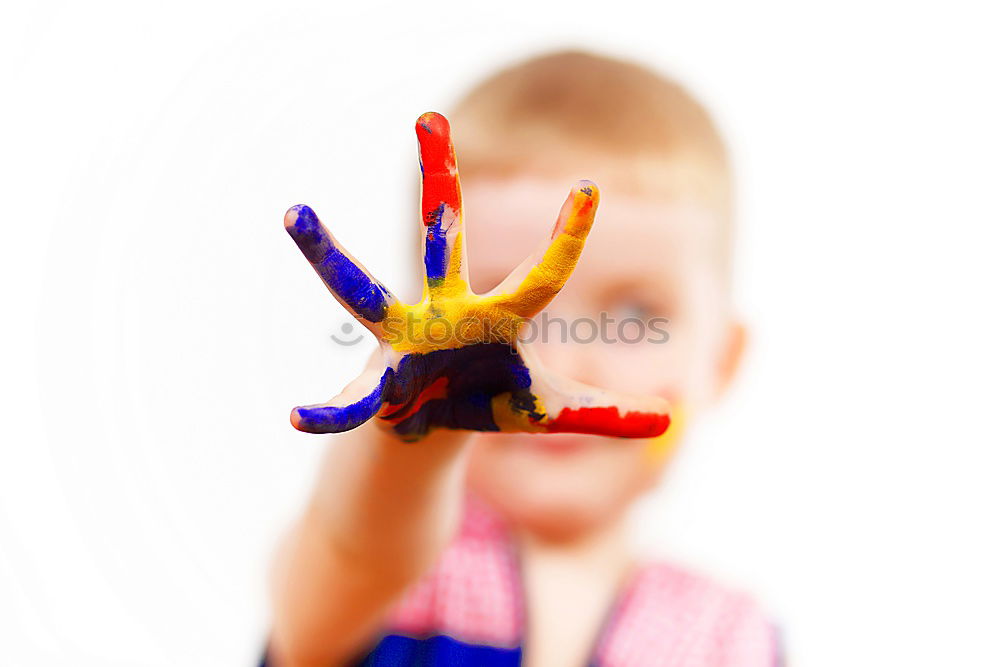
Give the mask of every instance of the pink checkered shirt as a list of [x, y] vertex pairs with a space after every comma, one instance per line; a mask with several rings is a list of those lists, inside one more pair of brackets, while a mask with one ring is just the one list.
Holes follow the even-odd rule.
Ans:
[[[762, 611], [749, 596], [725, 588], [705, 578], [662, 562], [641, 566], [620, 595], [601, 632], [589, 664], [604, 667], [773, 667], [781, 663], [775, 629]], [[469, 644], [511, 648], [520, 647], [524, 624], [524, 608], [518, 563], [512, 540], [501, 519], [480, 501], [469, 499], [460, 533], [443, 554], [433, 569], [410, 589], [389, 614], [387, 629], [390, 633], [414, 637], [444, 635]]]

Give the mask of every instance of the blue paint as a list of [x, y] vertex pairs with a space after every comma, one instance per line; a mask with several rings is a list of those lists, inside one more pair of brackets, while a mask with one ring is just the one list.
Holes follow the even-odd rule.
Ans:
[[[417, 440], [435, 428], [440, 428], [496, 432], [500, 430], [493, 417], [492, 401], [497, 395], [510, 393], [509, 408], [534, 420], [542, 420], [546, 415], [538, 410], [537, 397], [530, 391], [531, 381], [530, 373], [513, 346], [503, 343], [482, 343], [455, 349], [439, 350], [424, 354], [414, 353], [403, 356], [396, 369], [387, 368], [375, 389], [368, 395], [349, 405], [304, 407], [297, 408], [299, 430], [312, 433], [337, 433], [353, 429], [372, 419], [386, 406], [391, 406], [391, 411], [379, 416], [385, 420], [395, 422], [392, 427], [405, 441]], [[428, 398], [420, 395], [429, 387], [442, 379], [446, 379], [445, 396]]]
[[293, 207], [297, 214], [296, 222], [287, 230], [293, 239], [316, 271], [332, 291], [337, 295], [356, 313], [370, 322], [379, 322], [384, 318], [388, 303], [388, 291], [377, 281], [371, 278], [351, 260], [338, 249], [312, 209], [304, 204]]
[[415, 638], [398, 635], [389, 635], [382, 638], [373, 650], [357, 664], [363, 667], [386, 667], [417, 666], [424, 667], [447, 666], [490, 667], [518, 667], [521, 663], [521, 647], [506, 648], [466, 643], [445, 635], [440, 635], [423, 638]]
[[447, 268], [448, 259], [447, 236], [447, 230], [442, 228], [442, 219], [446, 204], [442, 203], [435, 210], [428, 212], [425, 222], [426, 228], [425, 249], [424, 256], [425, 274], [429, 285], [438, 285], [443, 281]]
[[[425, 435], [433, 428], [442, 428], [496, 432], [500, 430], [493, 417], [492, 400], [497, 395], [511, 393], [510, 408], [538, 421], [546, 415], [538, 411], [536, 398], [530, 391], [531, 381], [530, 372], [512, 346], [504, 343], [484, 343], [453, 349], [404, 356], [396, 369], [387, 368], [378, 385], [369, 395], [348, 406], [326, 406], [298, 408], [299, 429], [311, 433], [337, 433], [355, 428], [371, 419], [387, 404], [394, 407], [393, 411], [379, 417], [386, 420], [395, 420], [409, 414], [392, 427], [398, 434], [410, 441]], [[446, 396], [427, 399], [421, 397], [422, 392], [442, 377], [447, 379]]]
[[393, 373], [392, 368], [387, 368], [375, 389], [368, 395], [356, 402], [345, 406], [329, 406], [298, 408], [299, 422], [299, 430], [311, 433], [338, 433], [353, 429], [366, 422], [376, 415], [383, 403], [383, 395], [387, 385], [391, 380]]
[[[511, 407], [537, 420], [545, 416], [537, 410], [537, 400], [530, 390], [531, 381], [530, 372], [510, 345], [502, 343], [485, 343], [447, 350], [440, 350], [425, 354], [404, 355], [386, 388], [384, 400], [398, 409], [383, 415], [382, 419], [392, 420], [414, 412], [394, 426], [397, 433], [410, 439], [424, 435], [432, 428], [442, 428], [487, 431], [499, 431], [492, 412], [492, 399], [499, 394], [511, 393]], [[447, 378], [447, 397], [431, 398], [418, 406], [421, 392], [442, 377]]]

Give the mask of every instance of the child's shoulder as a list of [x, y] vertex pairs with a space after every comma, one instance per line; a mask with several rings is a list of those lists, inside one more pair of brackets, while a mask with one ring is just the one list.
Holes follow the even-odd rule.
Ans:
[[749, 594], [722, 584], [707, 576], [671, 563], [661, 561], [645, 564], [637, 569], [613, 611], [597, 650], [600, 664], [648, 664], [649, 656], [666, 652], [682, 665], [731, 665], [771, 667], [781, 662], [775, 627], [763, 609]]

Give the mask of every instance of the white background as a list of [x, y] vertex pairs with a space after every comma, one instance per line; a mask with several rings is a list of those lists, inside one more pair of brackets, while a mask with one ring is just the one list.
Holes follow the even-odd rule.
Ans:
[[410, 285], [409, 245], [385, 242], [412, 232], [417, 164], [412, 124], [421, 111], [447, 109], [470, 83], [503, 64], [548, 48], [580, 46], [640, 60], [684, 81], [707, 102], [730, 139], [740, 179], [739, 297], [754, 334], [748, 363], [729, 400], [693, 433], [667, 482], [636, 514], [644, 543], [756, 594], [783, 624], [793, 665], [1000, 665], [998, 436], [1000, 157], [997, 17], [986, 2], [662, 2], [654, 9], [621, 0], [606, 3], [474, 2], [383, 4], [40, 3], [4, 9], [0, 22], [2, 85], [2, 409], [0, 443], [0, 665], [250, 665], [266, 632], [265, 571], [278, 531], [302, 502], [321, 444], [287, 425], [289, 407], [332, 394], [362, 366], [364, 350], [334, 347], [327, 336], [346, 320], [282, 230], [281, 215], [294, 202], [313, 204], [352, 251], [398, 292]]

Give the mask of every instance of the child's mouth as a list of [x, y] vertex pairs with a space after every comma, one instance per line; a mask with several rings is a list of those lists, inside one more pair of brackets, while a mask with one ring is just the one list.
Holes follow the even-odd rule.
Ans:
[[524, 438], [523, 442], [527, 445], [547, 454], [556, 455], [567, 455], [577, 453], [583, 450], [593, 438], [589, 438], [574, 434], [546, 434]]

